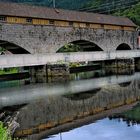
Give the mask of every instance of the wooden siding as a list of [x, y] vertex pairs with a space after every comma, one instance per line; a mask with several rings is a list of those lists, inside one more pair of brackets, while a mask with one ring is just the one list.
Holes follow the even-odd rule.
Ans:
[[135, 31], [135, 28], [133, 27], [124, 27], [124, 30], [133, 31]]
[[97, 29], [102, 28], [101, 24], [90, 24], [90, 28], [92, 28]]
[[84, 28], [88, 27], [86, 25], [86, 23], [74, 22], [73, 26], [79, 28], [79, 27]]
[[33, 19], [33, 24], [38, 25], [48, 25], [49, 24], [49, 20], [43, 19]]
[[14, 17], [7, 17], [7, 22], [10, 23], [20, 23], [25, 24], [26, 22], [26, 18]]
[[65, 21], [55, 21], [55, 25], [58, 26], [66, 27], [69, 26], [69, 22]]
[[73, 26], [79, 28], [80, 27], [80, 23], [76, 22], [75, 23], [74, 21]]
[[[76, 28], [86, 28], [99, 29], [103, 28], [101, 29], [116, 30], [122, 30], [131, 31], [135, 31], [135, 27], [120, 26], [114, 25], [109, 25], [97, 24], [91, 23], [75, 22], [71, 22], [74, 24], [70, 24], [70, 22], [68, 21], [64, 21], [54, 20], [53, 19], [54, 23], [53, 25], [55, 26], [66, 27], [70, 27], [72, 26]], [[5, 16], [7, 24], [8, 23], [22, 24], [26, 24], [41, 25], [50, 25], [50, 20], [46, 19], [42, 19], [32, 18], [31, 17], [32, 21], [31, 23], [27, 22], [27, 18], [21, 17], [15, 17], [9, 16]]]
[[123, 28], [120, 26], [108, 25], [104, 25], [104, 29], [109, 29], [113, 30], [111, 29], [116, 30], [121, 30]]
[[80, 27], [82, 28], [86, 28], [86, 23], [80, 23]]

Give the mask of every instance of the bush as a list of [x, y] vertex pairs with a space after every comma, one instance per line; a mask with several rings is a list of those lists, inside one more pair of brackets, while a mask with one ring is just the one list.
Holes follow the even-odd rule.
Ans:
[[11, 136], [8, 134], [8, 131], [6, 127], [5, 128], [2, 122], [0, 122], [0, 140], [12, 140]]

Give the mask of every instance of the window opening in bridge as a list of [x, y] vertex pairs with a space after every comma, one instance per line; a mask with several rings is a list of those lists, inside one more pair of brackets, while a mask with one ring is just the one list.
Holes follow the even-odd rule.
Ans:
[[90, 26], [90, 24], [88, 23], [86, 23], [86, 27], [89, 28]]
[[69, 22], [69, 26], [73, 26], [73, 22]]
[[6, 21], [6, 17], [4, 16], [0, 16], [0, 21]]
[[2, 25], [0, 25], [0, 31], [2, 31]]
[[32, 23], [32, 18], [27, 18], [26, 21], [28, 23]]
[[121, 30], [124, 30], [124, 28], [125, 27], [121, 26]]
[[140, 32], [139, 30], [138, 42], [138, 46], [140, 49]]
[[101, 28], [104, 28], [104, 26], [105, 25], [101, 24]]
[[49, 20], [49, 24], [52, 25], [54, 25], [55, 21], [54, 23], [54, 20]]

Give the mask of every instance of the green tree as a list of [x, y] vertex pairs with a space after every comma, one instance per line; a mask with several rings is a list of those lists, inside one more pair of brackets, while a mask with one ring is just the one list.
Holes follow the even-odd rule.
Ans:
[[58, 52], [77, 52], [81, 51], [81, 49], [79, 45], [70, 44], [66, 44], [66, 45], [59, 49]]
[[139, 3], [133, 6], [132, 7], [132, 8], [124, 10], [125, 11], [119, 11], [115, 13], [114, 14], [114, 15], [127, 17], [131, 19], [134, 23], [140, 26], [140, 1]]

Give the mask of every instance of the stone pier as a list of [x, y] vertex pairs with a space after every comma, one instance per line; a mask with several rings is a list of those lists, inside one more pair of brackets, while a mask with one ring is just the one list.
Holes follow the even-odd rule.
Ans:
[[35, 82], [47, 82], [49, 77], [54, 77], [65, 76], [69, 76], [69, 65], [65, 64], [48, 64], [50, 65], [38, 66], [30, 67], [29, 70], [30, 75], [32, 80], [30, 81]]
[[134, 58], [121, 58], [113, 60], [109, 61], [105, 61], [104, 63], [106, 64], [102, 65], [103, 66], [106, 68], [123, 68], [121, 69], [126, 68], [131, 68], [135, 67], [135, 62]]
[[49, 64], [51, 65], [47, 65], [47, 72], [48, 76], [62, 76], [69, 75], [70, 71], [69, 73], [69, 65], [67, 64]]

